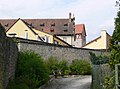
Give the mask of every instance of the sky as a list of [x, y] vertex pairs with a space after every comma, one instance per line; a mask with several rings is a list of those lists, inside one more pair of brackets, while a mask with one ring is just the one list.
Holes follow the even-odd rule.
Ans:
[[30, 18], [40, 19], [53, 18], [68, 18], [70, 12], [71, 12], [73, 16], [74, 13], [75, 19], [75, 23], [78, 24], [85, 24], [86, 31], [87, 35], [87, 42], [88, 42], [94, 39], [100, 35], [101, 30], [105, 30], [111, 35], [112, 35], [114, 28], [114, 19], [116, 16], [118, 9], [119, 8], [115, 7], [115, 0], [0, 0], [0, 19], [11, 19], [16, 18], [14, 19], [23, 18], [21, 19]]

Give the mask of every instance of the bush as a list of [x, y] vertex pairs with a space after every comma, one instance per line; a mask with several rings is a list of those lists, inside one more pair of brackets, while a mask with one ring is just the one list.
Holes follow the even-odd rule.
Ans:
[[110, 56], [108, 55], [102, 55], [96, 56], [95, 53], [89, 52], [90, 54], [90, 59], [92, 63], [93, 64], [97, 65], [104, 64], [108, 63], [109, 61]]
[[65, 60], [58, 61], [58, 59], [54, 57], [52, 57], [48, 58], [48, 60], [46, 61], [46, 65], [48, 68], [50, 72], [50, 74], [53, 74], [54, 71], [56, 74], [59, 74], [60, 71], [62, 75], [63, 74], [67, 74], [67, 70], [69, 69], [68, 66], [68, 62]]
[[59, 60], [58, 62], [57, 58], [50, 56], [52, 57], [47, 58], [49, 59], [45, 61], [45, 63], [46, 65], [49, 70], [50, 74], [53, 74], [53, 71], [58, 70], [58, 66]]
[[[48, 81], [49, 74], [47, 68], [44, 63], [42, 57], [37, 54], [31, 51], [28, 51], [24, 52], [19, 52], [18, 58], [16, 72], [16, 76], [14, 77], [16, 77], [13, 83], [14, 84], [17, 86], [15, 87], [20, 87], [16, 85], [17, 84], [19, 85], [24, 84], [24, 85], [29, 87], [29, 89], [33, 89], [37, 88], [41, 85], [45, 83], [47, 81]], [[19, 88], [15, 88], [17, 89]], [[23, 89], [25, 89], [24, 87]]]
[[87, 75], [91, 74], [91, 66], [89, 62], [85, 60], [81, 60], [75, 59], [75, 61], [74, 59], [70, 65], [71, 74], [83, 75]]
[[111, 75], [113, 76], [105, 76], [104, 81], [104, 89], [115, 89], [115, 83], [114, 85], [115, 81], [115, 76]]
[[60, 70], [62, 75], [63, 73], [64, 75], [69, 73], [67, 72], [69, 71], [68, 68], [69, 70], [68, 63], [66, 60], [61, 60], [58, 64], [58, 70]]
[[73, 61], [72, 63], [68, 65], [68, 62], [65, 60], [58, 61], [58, 59], [54, 57], [51, 57], [47, 59], [49, 60], [46, 61], [46, 64], [50, 72], [50, 74], [53, 74], [53, 72], [56, 74], [60, 74], [61, 73], [63, 75], [75, 74], [80, 75], [78, 74], [86, 75], [84, 74], [88, 75], [91, 74], [91, 66], [89, 62], [84, 60], [76, 60], [78, 59], [74, 60]]

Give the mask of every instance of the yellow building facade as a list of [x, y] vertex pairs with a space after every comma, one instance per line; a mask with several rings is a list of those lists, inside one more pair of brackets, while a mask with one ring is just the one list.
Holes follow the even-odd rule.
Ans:
[[108, 49], [109, 45], [110, 41], [109, 43], [110, 39], [110, 35], [105, 31], [107, 30], [102, 30], [101, 33], [101, 35], [97, 38], [91, 41], [81, 48], [95, 49]]
[[26, 24], [20, 19], [18, 20], [17, 20], [13, 26], [9, 29], [6, 31], [7, 36], [11, 36], [9, 37], [13, 36], [22, 38], [26, 38], [27, 40], [27, 38], [32, 40], [36, 40], [36, 36], [28, 26], [26, 26]]
[[13, 26], [9, 29], [7, 30], [9, 31], [6, 31], [7, 36], [12, 36], [13, 38], [13, 36], [22, 38], [26, 39], [35, 40], [42, 41], [46, 41], [46, 38], [48, 43], [53, 43], [53, 36], [49, 34], [42, 32], [31, 27], [28, 26], [30, 25], [26, 25], [26, 24], [23, 20], [19, 19], [18, 19]]
[[30, 25], [24, 22], [24, 20], [20, 19], [19, 19], [6, 31], [6, 35], [9, 37], [17, 37], [25, 39], [33, 40], [42, 41], [48, 43], [57, 44], [67, 46], [71, 46], [69, 44], [62, 40], [57, 37], [55, 37], [52, 35], [41, 31], [37, 29], [36, 29]]

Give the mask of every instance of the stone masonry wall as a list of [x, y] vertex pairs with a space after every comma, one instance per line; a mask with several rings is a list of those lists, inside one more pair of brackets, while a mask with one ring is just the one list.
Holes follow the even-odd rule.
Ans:
[[23, 51], [30, 50], [34, 51], [39, 54], [45, 59], [47, 59], [52, 56], [58, 58], [59, 60], [64, 59], [68, 61], [68, 62], [72, 62], [72, 60], [77, 59], [82, 59], [89, 60], [90, 62], [89, 57], [90, 57], [89, 52], [93, 52], [98, 55], [103, 54], [101, 53], [106, 53], [105, 50], [94, 50], [88, 49], [78, 48], [68, 47], [55, 45], [46, 43], [44, 43], [36, 41], [27, 40], [21, 39], [17, 39], [19, 43], [18, 44], [19, 51]]
[[8, 85], [9, 80], [14, 78], [15, 72], [16, 61], [17, 59], [18, 49], [16, 45], [12, 40], [12, 39], [6, 37], [5, 33], [3, 32], [5, 31], [3, 27], [0, 25], [0, 89], [6, 89], [7, 83]]
[[106, 76], [108, 76], [112, 75], [112, 72], [109, 65], [107, 64], [104, 64], [100, 65], [92, 65], [92, 87], [91, 85], [92, 89], [104, 89], [104, 80]]

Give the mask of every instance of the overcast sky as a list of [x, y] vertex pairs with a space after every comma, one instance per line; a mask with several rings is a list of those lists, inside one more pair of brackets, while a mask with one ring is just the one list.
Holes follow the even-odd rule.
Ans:
[[87, 36], [87, 42], [88, 42], [99, 36], [100, 36], [100, 31], [103, 30], [107, 30], [107, 31], [111, 36], [114, 29], [114, 18], [116, 17], [117, 9], [115, 6], [115, 0], [0, 0], [0, 18], [10, 18], [8, 19], [15, 18], [40, 18], [38, 19], [47, 18], [68, 18], [68, 16], [69, 12], [70, 12], [75, 15], [75, 20], [76, 24], [85, 24]]

